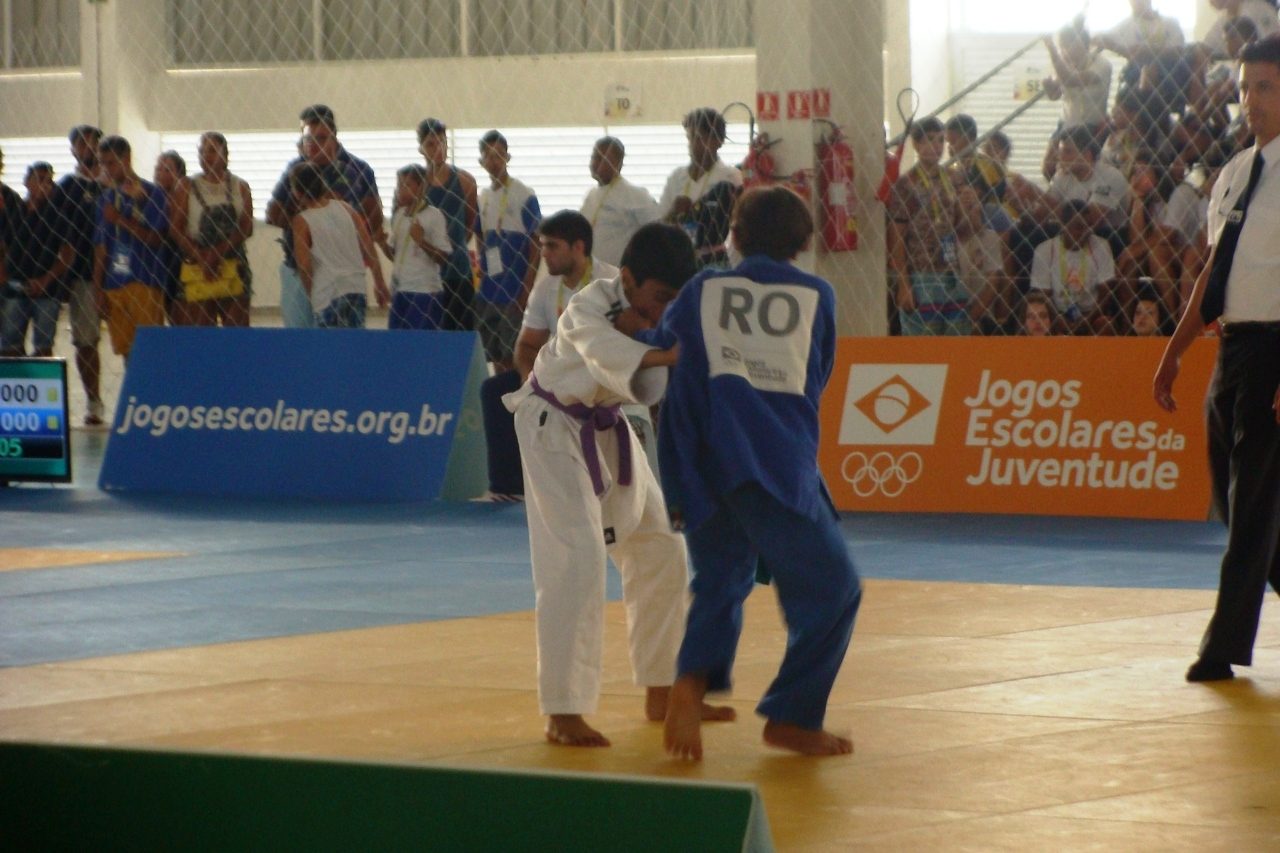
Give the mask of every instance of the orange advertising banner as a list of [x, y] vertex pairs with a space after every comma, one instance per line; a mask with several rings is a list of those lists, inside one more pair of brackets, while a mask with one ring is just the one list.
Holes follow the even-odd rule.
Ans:
[[1203, 403], [1218, 347], [1215, 338], [1198, 340], [1184, 357], [1175, 392], [1179, 410], [1167, 414], [1152, 401], [1151, 380], [1167, 340], [1160, 338], [894, 338], [843, 338], [838, 346], [835, 370], [822, 399], [820, 464], [838, 509], [858, 511], [955, 512], [1070, 515], [1197, 520], [1208, 518], [1210, 499]]

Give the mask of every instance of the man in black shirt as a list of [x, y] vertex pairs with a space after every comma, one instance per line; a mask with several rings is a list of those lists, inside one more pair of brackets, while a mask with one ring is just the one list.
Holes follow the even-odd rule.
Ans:
[[6, 254], [6, 278], [3, 302], [0, 306], [0, 356], [25, 356], [25, 341], [28, 327], [32, 334], [32, 355], [51, 358], [59, 310], [62, 280], [73, 259], [73, 248], [59, 236], [59, 217], [52, 201], [55, 191], [52, 167], [46, 162], [35, 162], [28, 168], [25, 179], [28, 199], [10, 220], [12, 238]]

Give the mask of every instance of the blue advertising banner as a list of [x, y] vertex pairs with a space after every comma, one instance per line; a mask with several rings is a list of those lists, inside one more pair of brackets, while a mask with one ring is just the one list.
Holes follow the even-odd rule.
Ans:
[[475, 333], [292, 329], [142, 328], [138, 332], [110, 431], [99, 483], [104, 490], [369, 501], [464, 500], [485, 490], [485, 457], [477, 391], [485, 369]]

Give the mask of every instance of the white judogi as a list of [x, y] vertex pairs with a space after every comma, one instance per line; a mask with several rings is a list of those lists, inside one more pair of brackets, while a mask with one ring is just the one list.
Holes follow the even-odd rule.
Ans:
[[644, 687], [671, 685], [686, 612], [687, 564], [683, 540], [671, 530], [661, 491], [631, 428], [624, 432], [631, 451], [631, 484], [620, 484], [619, 437], [613, 428], [594, 432], [603, 493], [596, 495], [580, 434], [582, 422], [533, 393], [533, 378], [563, 404], [607, 407], [631, 401], [650, 406], [659, 400], [666, 388], [667, 368], [638, 369], [647, 346], [615, 330], [611, 319], [627, 307], [620, 279], [593, 281], [570, 299], [553, 335], [538, 354], [530, 381], [503, 399], [513, 413], [522, 456], [536, 604], [540, 709], [543, 714], [585, 714], [595, 712], [600, 689], [606, 556], [611, 557], [621, 573], [629, 633], [631, 661], [636, 683]]

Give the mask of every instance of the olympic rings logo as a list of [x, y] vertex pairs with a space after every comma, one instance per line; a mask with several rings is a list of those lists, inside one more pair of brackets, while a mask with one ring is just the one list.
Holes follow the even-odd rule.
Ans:
[[858, 497], [867, 498], [879, 493], [888, 498], [894, 498], [902, 494], [908, 485], [916, 481], [923, 471], [923, 461], [918, 453], [910, 451], [895, 459], [891, 452], [881, 451], [869, 456], [861, 452], [855, 451], [846, 457], [841, 467], [841, 473]]

